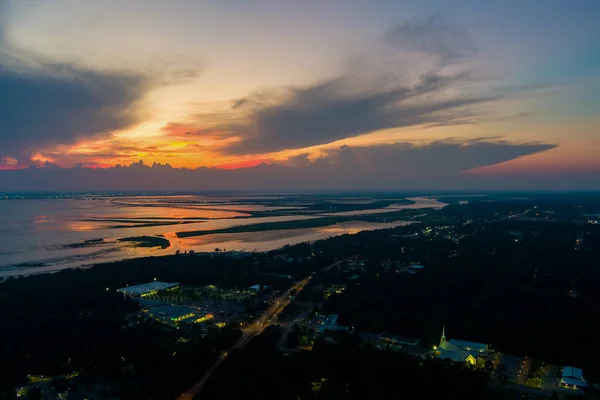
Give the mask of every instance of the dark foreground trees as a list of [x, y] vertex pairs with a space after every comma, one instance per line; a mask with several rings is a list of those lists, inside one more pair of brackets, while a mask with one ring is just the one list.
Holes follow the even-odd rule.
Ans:
[[400, 353], [378, 350], [368, 345], [363, 345], [357, 337], [344, 332], [338, 332], [332, 340], [316, 342], [312, 352], [303, 351], [283, 354], [278, 351], [275, 344], [280, 334], [279, 327], [271, 327], [242, 350], [232, 354], [207, 384], [197, 399], [234, 399], [249, 398], [272, 399], [353, 399], [390, 398], [482, 399], [487, 382], [486, 374], [438, 360], [424, 360]]

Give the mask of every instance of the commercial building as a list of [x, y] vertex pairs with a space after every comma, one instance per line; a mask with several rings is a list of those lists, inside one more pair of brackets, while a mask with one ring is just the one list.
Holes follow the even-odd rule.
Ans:
[[587, 383], [583, 377], [583, 371], [578, 368], [568, 366], [563, 368], [562, 375], [560, 382], [560, 386], [562, 387], [576, 389], [582, 389], [587, 388]]
[[185, 306], [170, 305], [161, 306], [152, 308], [150, 308], [147, 312], [148, 315], [153, 318], [163, 322], [173, 322], [171, 323], [180, 322], [197, 316], [198, 310], [191, 307]]
[[200, 313], [200, 315], [196, 314], [196, 317], [199, 317], [194, 320], [194, 323], [201, 323], [214, 319], [214, 314], [210, 313]]
[[154, 295], [161, 291], [170, 290], [176, 290], [180, 288], [180, 284], [177, 282], [166, 283], [168, 282], [153, 281], [148, 283], [117, 289], [117, 291], [125, 295], [133, 297], [144, 297]]

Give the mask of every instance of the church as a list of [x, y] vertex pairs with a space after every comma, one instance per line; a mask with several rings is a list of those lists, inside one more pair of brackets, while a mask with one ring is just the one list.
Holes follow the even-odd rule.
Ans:
[[454, 362], [463, 362], [474, 366], [477, 362], [478, 357], [486, 357], [489, 351], [489, 346], [482, 343], [458, 340], [451, 339], [449, 342], [446, 338], [445, 325], [442, 330], [442, 334], [439, 345], [436, 349], [436, 357], [442, 359], [448, 359]]

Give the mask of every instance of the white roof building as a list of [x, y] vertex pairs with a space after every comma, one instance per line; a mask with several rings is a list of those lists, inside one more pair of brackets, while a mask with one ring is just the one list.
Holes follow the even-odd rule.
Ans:
[[457, 347], [470, 352], [485, 353], [489, 352], [489, 346], [486, 344], [475, 342], [459, 340], [455, 339], [452, 339], [448, 341]]
[[440, 343], [436, 350], [436, 357], [442, 359], [449, 359], [454, 362], [465, 362], [472, 365], [476, 364], [478, 355], [482, 353], [487, 353], [488, 349], [487, 345], [475, 342], [462, 341], [458, 340], [454, 340], [446, 341], [445, 327], [443, 327]]
[[576, 389], [581, 389], [587, 387], [587, 383], [583, 377], [583, 371], [575, 367], [567, 366], [563, 368], [562, 375], [560, 382], [560, 386]]
[[449, 359], [454, 362], [465, 362], [473, 365], [476, 364], [476, 358], [468, 352], [457, 347], [451, 343], [447, 341], [442, 341], [437, 349], [437, 358], [444, 359]]
[[136, 297], [142, 297], [157, 293], [159, 291], [173, 289], [177, 288], [181, 285], [177, 282], [172, 282], [170, 283], [166, 282], [154, 281], [148, 283], [117, 289], [117, 291], [125, 295]]

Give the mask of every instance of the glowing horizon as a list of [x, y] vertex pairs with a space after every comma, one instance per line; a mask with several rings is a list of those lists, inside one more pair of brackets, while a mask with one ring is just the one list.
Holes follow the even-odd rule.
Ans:
[[436, 1], [380, 1], [375, 8], [360, 0], [325, 4], [309, 1], [302, 4], [261, 0], [250, 6], [231, 0], [203, 3], [185, 0], [175, 6], [160, 1], [84, 3], [72, 0], [37, 3], [0, 0], [0, 82], [7, 90], [0, 125], [0, 171], [46, 166], [104, 168], [138, 162], [168, 164], [174, 168], [240, 169], [265, 164], [302, 167], [324, 160], [343, 165], [340, 149], [355, 148], [364, 168], [376, 157], [371, 153], [451, 143], [485, 143], [514, 149], [487, 159], [474, 155], [462, 173], [493, 177], [585, 174], [600, 173], [600, 56], [595, 39], [600, 33], [595, 17], [600, 16], [599, 4], [588, 0], [575, 9], [566, 1], [547, 6], [542, 16], [536, 6], [510, 1], [497, 5], [466, 1], [443, 7]]

